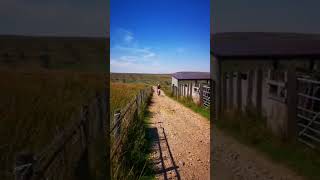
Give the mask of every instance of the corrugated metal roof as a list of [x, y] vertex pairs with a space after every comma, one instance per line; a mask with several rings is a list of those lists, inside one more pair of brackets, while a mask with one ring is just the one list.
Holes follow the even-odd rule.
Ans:
[[320, 57], [320, 34], [311, 34], [289, 33], [248, 32], [236, 32], [232, 33], [217, 33], [212, 35], [211, 40], [211, 49], [212, 53], [216, 56], [224, 57], [243, 56], [266, 56], [270, 57], [281, 56], [311, 56]]
[[210, 80], [210, 72], [175, 72], [177, 73], [173, 73], [172, 76], [179, 80]]

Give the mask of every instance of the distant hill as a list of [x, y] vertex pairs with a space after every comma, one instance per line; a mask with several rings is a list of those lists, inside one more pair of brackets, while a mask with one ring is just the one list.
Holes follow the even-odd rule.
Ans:
[[109, 71], [107, 62], [107, 58], [109, 55], [109, 39], [105, 38], [77, 37], [42, 37], [20, 36], [11, 36], [0, 36], [0, 66], [4, 67], [17, 69], [21, 68], [42, 69], [65, 69], [81, 71]]

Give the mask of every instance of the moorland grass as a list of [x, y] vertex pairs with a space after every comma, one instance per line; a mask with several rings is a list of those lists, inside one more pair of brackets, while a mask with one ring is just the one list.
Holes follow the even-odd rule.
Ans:
[[113, 116], [114, 112], [123, 108], [135, 97], [140, 90], [142, 90], [147, 87], [147, 85], [140, 83], [127, 83], [115, 82], [111, 82], [110, 87], [110, 115]]
[[146, 74], [128, 73], [112, 73], [111, 72], [110, 77], [111, 82], [134, 83], [140, 83], [145, 84], [151, 86], [155, 86], [158, 84], [159, 84], [164, 88], [170, 88], [171, 82], [171, 75], [165, 74]]
[[4, 174], [10, 174], [12, 166], [15, 153], [22, 151], [38, 153], [52, 141], [58, 130], [62, 130], [70, 124], [72, 119], [79, 111], [82, 105], [89, 103], [91, 99], [95, 96], [97, 92], [103, 92], [106, 88], [106, 74], [100, 73], [82, 73], [58, 71], [6, 71], [0, 71], [0, 102], [1, 100], [0, 109], [1, 124], [0, 129], [0, 165], [1, 173], [0, 177], [7, 176]]

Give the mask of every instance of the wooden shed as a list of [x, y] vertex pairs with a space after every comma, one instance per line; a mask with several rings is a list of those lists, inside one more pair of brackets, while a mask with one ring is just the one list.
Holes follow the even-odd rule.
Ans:
[[172, 81], [171, 85], [172, 87], [172, 91], [175, 96], [181, 96], [190, 97], [192, 98], [194, 102], [204, 104], [202, 103], [206, 103], [203, 105], [209, 106], [210, 102], [207, 103], [202, 101], [203, 97], [201, 96], [208, 96], [208, 98], [210, 98], [210, 94], [205, 94], [208, 89], [210, 89], [210, 72], [177, 72], [172, 74]]
[[[320, 92], [318, 80], [315, 76], [320, 69], [320, 39], [320, 35], [316, 34], [280, 33], [238, 32], [240, 33], [218, 33], [211, 36], [211, 71], [216, 93], [212, 96], [215, 100], [215, 107], [213, 111], [217, 120], [223, 119], [222, 117], [225, 112], [239, 110], [246, 113], [248, 109], [254, 110], [267, 119], [267, 125], [272, 131], [276, 135], [287, 137], [294, 137], [298, 136], [303, 142], [303, 133], [315, 134], [311, 133], [310, 126], [320, 131], [320, 126], [316, 125], [317, 119], [313, 120], [310, 125], [309, 119], [316, 116], [307, 115], [309, 110], [316, 114], [319, 113], [319, 109], [315, 109], [314, 102]], [[320, 141], [320, 133], [313, 137]], [[304, 118], [299, 117], [302, 113]]]

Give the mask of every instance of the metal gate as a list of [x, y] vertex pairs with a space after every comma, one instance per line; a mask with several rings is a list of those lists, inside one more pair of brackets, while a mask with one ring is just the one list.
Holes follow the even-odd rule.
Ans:
[[203, 87], [202, 96], [203, 100], [201, 101], [203, 101], [203, 105], [206, 107], [210, 107], [210, 86], [204, 85]]
[[297, 110], [298, 140], [303, 143], [313, 148], [319, 148], [320, 142], [320, 81], [313, 78], [307, 76], [297, 78], [297, 87], [298, 93], [297, 106]]

